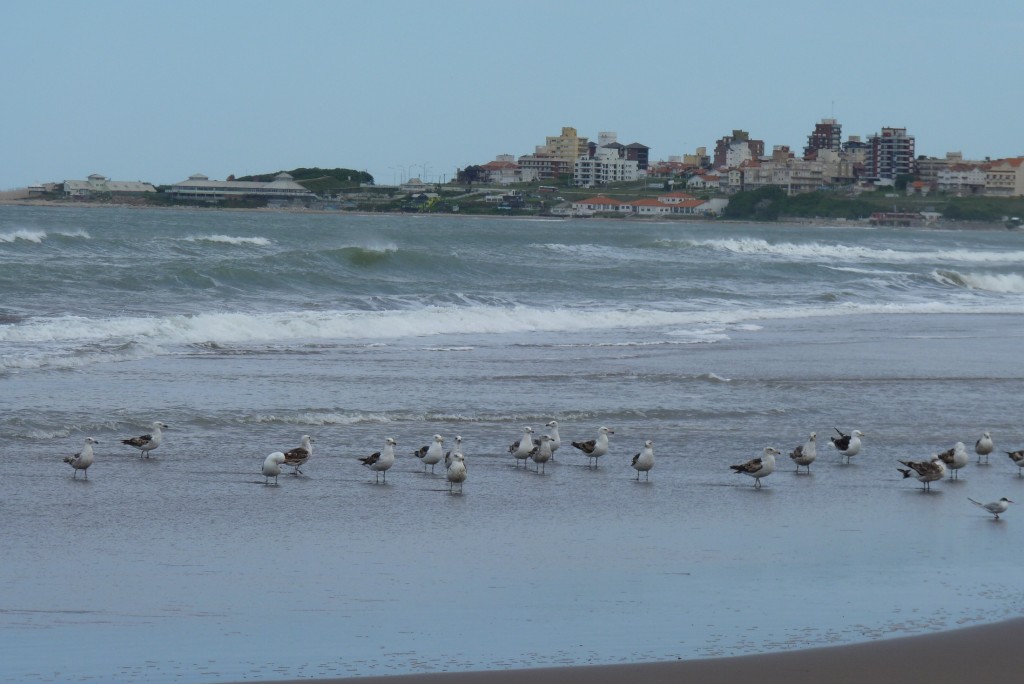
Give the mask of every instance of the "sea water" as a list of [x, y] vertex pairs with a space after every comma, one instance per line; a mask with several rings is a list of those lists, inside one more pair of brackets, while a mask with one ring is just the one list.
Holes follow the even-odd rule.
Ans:
[[[794, 225], [572, 220], [0, 206], [0, 570], [0, 681], [224, 681], [628, 662], [740, 654], [870, 640], [1020, 616], [1024, 599], [1018, 578], [1024, 513], [1013, 507], [997, 522], [966, 500], [1024, 499], [1024, 480], [1003, 452], [1024, 447], [1018, 398], [1024, 388], [1024, 241], [1011, 230], [873, 229], [854, 224]], [[428, 473], [412, 452], [436, 435], [462, 436], [469, 476], [462, 495], [450, 495], [440, 466]], [[964, 440], [973, 458], [957, 480], [933, 483], [930, 495], [897, 471], [898, 461], [925, 459]], [[563, 443], [543, 476], [515, 464], [507, 449], [528, 424], [538, 433], [557, 419]], [[316, 442], [300, 477], [285, 472], [269, 487], [259, 470], [267, 453], [297, 447], [304, 433]], [[758, 487], [728, 467], [759, 455], [766, 445], [782, 450], [777, 470]], [[380, 486], [357, 459], [381, 448], [389, 435], [398, 441], [398, 461]], [[610, 451], [592, 469], [570, 442], [595, 438], [601, 425], [613, 428]], [[863, 451], [846, 466], [828, 445], [837, 428], [865, 432]], [[88, 435], [100, 441], [87, 481], [62, 462]], [[149, 459], [120, 440], [149, 432], [156, 420], [171, 425]], [[800, 476], [786, 454], [816, 431], [818, 460]], [[649, 438], [657, 460], [649, 481], [637, 481], [629, 462]], [[988, 429], [997, 445], [989, 466], [976, 464], [973, 442]]]

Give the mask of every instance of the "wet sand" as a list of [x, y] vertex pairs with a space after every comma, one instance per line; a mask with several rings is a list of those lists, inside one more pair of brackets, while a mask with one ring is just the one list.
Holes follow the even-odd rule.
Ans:
[[1019, 644], [1024, 631], [1024, 617], [1012, 620], [937, 633], [833, 647], [735, 657], [641, 664], [426, 674], [312, 680], [325, 684], [352, 682], [363, 684], [498, 684], [527, 681], [533, 684], [610, 684], [624, 682], [635, 684], [654, 684], [664, 682], [700, 682], [705, 684], [747, 682], [763, 684], [786, 684], [819, 682], [842, 683], [927, 681], [931, 684], [970, 682], [976, 684], [1014, 681], [1020, 672]]

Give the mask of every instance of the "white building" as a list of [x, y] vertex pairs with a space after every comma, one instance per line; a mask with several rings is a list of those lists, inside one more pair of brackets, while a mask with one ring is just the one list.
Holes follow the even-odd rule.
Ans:
[[635, 181], [639, 179], [639, 165], [637, 161], [620, 158], [618, 151], [613, 148], [601, 147], [597, 149], [594, 157], [582, 156], [577, 159], [574, 165], [574, 185], [582, 187], [591, 187], [610, 183]]
[[940, 192], [954, 193], [958, 195], [979, 193], [984, 190], [986, 182], [986, 170], [982, 165], [964, 164], [954, 164], [936, 171], [936, 189]]
[[124, 195], [141, 195], [147, 193], [155, 193], [156, 189], [152, 184], [139, 181], [112, 181], [100, 174], [92, 174], [85, 180], [65, 180], [63, 184], [63, 192], [65, 197], [76, 197], [83, 198], [101, 194]]
[[174, 199], [200, 201], [214, 203], [227, 199], [260, 198], [270, 201], [301, 201], [315, 198], [314, 193], [294, 181], [292, 175], [281, 172], [270, 182], [246, 181], [226, 181], [210, 180], [207, 176], [198, 173], [191, 176], [187, 180], [176, 183], [169, 187], [166, 193]]

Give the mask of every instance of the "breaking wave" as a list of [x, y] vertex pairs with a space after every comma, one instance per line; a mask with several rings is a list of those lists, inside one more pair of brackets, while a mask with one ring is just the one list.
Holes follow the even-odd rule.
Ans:
[[269, 246], [273, 242], [268, 238], [256, 236], [250, 237], [239, 237], [224, 235], [206, 235], [204, 236], [190, 236], [183, 239], [188, 242], [206, 242], [222, 244], [260, 246]]

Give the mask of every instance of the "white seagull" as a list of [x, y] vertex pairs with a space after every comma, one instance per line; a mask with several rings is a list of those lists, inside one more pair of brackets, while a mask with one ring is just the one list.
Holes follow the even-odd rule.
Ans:
[[984, 463], [989, 464], [989, 455], [994, 449], [994, 444], [989, 431], [985, 431], [981, 438], [976, 441], [975, 448], [975, 452], [979, 455], [978, 464], [982, 463], [982, 457], [984, 457]]
[[1021, 469], [1024, 468], [1024, 449], [1011, 452], [1005, 452], [1008, 456], [1018, 468], [1018, 477], [1024, 475]]
[[509, 453], [513, 456], [517, 467], [520, 460], [524, 461], [524, 468], [526, 465], [526, 459], [528, 459], [534, 447], [534, 442], [532, 437], [533, 431], [532, 427], [526, 426], [522, 437], [510, 445], [508, 449]]
[[790, 453], [790, 457], [796, 465], [796, 472], [799, 473], [801, 466], [806, 467], [808, 475], [810, 472], [810, 465], [816, 458], [816, 432], [811, 432], [806, 442], [802, 445], [798, 446]]
[[443, 445], [444, 439], [440, 434], [435, 434], [432, 443], [428, 446], [424, 446], [413, 453], [421, 459], [424, 465], [424, 472], [426, 472], [426, 465], [431, 466], [431, 473], [434, 473], [434, 466], [438, 463], [442, 461], [444, 454]]
[[1000, 519], [1000, 514], [1004, 513], [1008, 508], [1009, 504], [1014, 502], [1005, 497], [1003, 497], [997, 501], [988, 503], [982, 503], [968, 497], [968, 500], [992, 514], [996, 520]]
[[946, 466], [938, 456], [933, 456], [931, 460], [918, 462], [910, 461], [899, 461], [900, 464], [906, 465], [908, 469], [897, 468], [903, 475], [904, 479], [913, 476], [920, 482], [923, 482], [923, 491], [930, 491], [930, 483], [934, 481], [940, 480], [945, 476], [946, 470]]
[[742, 464], [729, 466], [736, 473], [741, 473], [755, 478], [755, 487], [761, 487], [760, 479], [769, 475], [774, 472], [776, 464], [775, 460], [775, 456], [780, 454], [779, 450], [772, 447], [765, 447], [763, 453], [762, 457], [754, 458]]
[[837, 428], [834, 429], [841, 437], [830, 437], [832, 446], [842, 455], [846, 457], [846, 463], [849, 464], [851, 458], [859, 453], [861, 446], [861, 439], [865, 435], [859, 430], [854, 430], [852, 434], [845, 434]]
[[552, 454], [551, 461], [555, 460], [554, 456], [556, 451], [560, 448], [561, 444], [557, 421], [553, 420], [546, 423], [546, 434], [550, 436], [551, 440], [550, 445]]
[[62, 461], [69, 464], [73, 467], [73, 479], [76, 479], [78, 470], [83, 470], [86, 479], [88, 479], [87, 470], [94, 462], [93, 444], [99, 444], [96, 440], [90, 437], [85, 437], [83, 450], [71, 456], [67, 456]]
[[957, 442], [953, 447], [943, 452], [939, 453], [937, 457], [942, 461], [950, 472], [950, 479], [958, 479], [958, 470], [969, 463], [969, 455], [963, 442]]
[[450, 494], [453, 490], [453, 485], [457, 483], [459, 486], [460, 493], [462, 493], [463, 484], [467, 477], [467, 470], [463, 454], [458, 452], [454, 452], [451, 457], [451, 462], [446, 471], [446, 477], [449, 483], [449, 488]]
[[536, 465], [538, 474], [544, 474], [545, 463], [552, 459], [552, 451], [551, 447], [552, 439], [548, 434], [543, 434], [539, 441], [539, 445], [535, 446], [530, 452], [530, 456]]
[[375, 482], [380, 483], [380, 474], [383, 473], [384, 477], [384, 481], [386, 484], [386, 471], [394, 465], [395, 461], [394, 447], [398, 444], [393, 438], [389, 437], [385, 439], [385, 446], [381, 451], [372, 453], [371, 455], [360, 459], [361, 464], [369, 468], [375, 472]]
[[152, 424], [153, 429], [151, 434], [145, 434], [140, 436], [122, 440], [122, 443], [136, 448], [140, 450], [140, 458], [143, 456], [149, 457], [149, 452], [158, 447], [162, 440], [162, 429], [166, 429], [170, 426], [158, 421]]
[[285, 460], [284, 465], [293, 466], [293, 475], [297, 475], [302, 473], [301, 466], [307, 462], [312, 454], [312, 448], [311, 443], [316, 440], [311, 439], [309, 435], [303, 435], [300, 446], [285, 452]]
[[454, 448], [446, 452], [444, 458], [444, 462], [446, 470], [451, 464], [451, 457], [456, 453], [462, 453], [462, 438], [460, 435], [456, 435], [454, 439], [455, 443]]
[[642, 449], [639, 453], [635, 454], [631, 461], [631, 465], [637, 472], [636, 478], [638, 482], [641, 471], [645, 473], [645, 480], [649, 480], [649, 473], [654, 465], [654, 461], [653, 442], [650, 440], [646, 440]]
[[595, 440], [590, 440], [583, 442], [571, 442], [572, 446], [578, 449], [586, 455], [588, 459], [588, 468], [591, 464], [592, 459], [595, 467], [598, 458], [607, 453], [609, 446], [608, 439], [608, 435], [614, 434], [614, 430], [603, 426], [598, 429], [598, 438]]
[[282, 469], [281, 467], [285, 462], [285, 454], [281, 452], [273, 452], [266, 458], [262, 467], [262, 473], [265, 477], [265, 484], [269, 485], [269, 477], [275, 477], [275, 485], [278, 484], [277, 478], [280, 474]]

